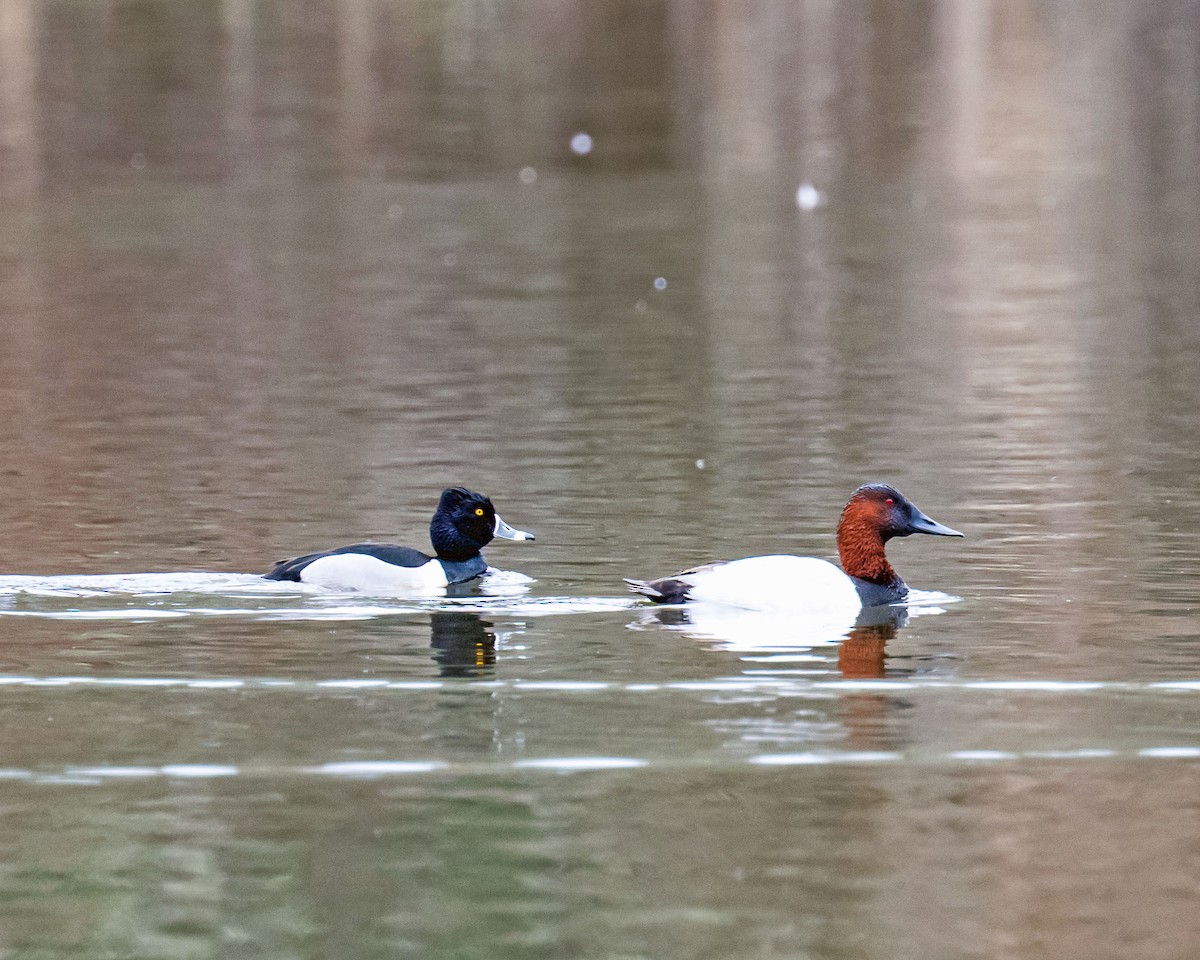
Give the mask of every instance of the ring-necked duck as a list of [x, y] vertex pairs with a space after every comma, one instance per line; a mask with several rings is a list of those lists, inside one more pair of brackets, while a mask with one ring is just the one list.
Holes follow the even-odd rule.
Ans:
[[480, 576], [489, 569], [481, 551], [494, 537], [510, 540], [535, 540], [531, 533], [515, 529], [500, 518], [488, 497], [461, 487], [444, 489], [430, 525], [430, 536], [436, 555], [432, 557], [416, 549], [389, 544], [361, 543], [279, 562], [265, 579], [308, 583], [328, 588], [386, 594], [438, 592], [450, 584], [463, 582]]
[[866, 484], [856, 489], [843, 510], [837, 528], [837, 541], [842, 570], [827, 561], [812, 557], [764, 556], [708, 564], [652, 581], [626, 579], [632, 590], [660, 603], [675, 604], [691, 601], [705, 601], [752, 609], [778, 609], [851, 610], [903, 601], [908, 595], [908, 587], [888, 562], [885, 552], [886, 540], [916, 533], [956, 537], [964, 535], [929, 518], [894, 487], [886, 484]]

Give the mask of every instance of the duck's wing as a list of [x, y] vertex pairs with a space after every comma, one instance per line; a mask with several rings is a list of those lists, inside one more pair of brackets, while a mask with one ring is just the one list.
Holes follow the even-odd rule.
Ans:
[[314, 561], [326, 557], [345, 554], [360, 554], [373, 557], [394, 566], [412, 568], [423, 566], [433, 558], [426, 554], [413, 548], [381, 543], [361, 543], [326, 551], [314, 553], [278, 562], [271, 572], [265, 575], [265, 579], [271, 580], [300, 582], [303, 570]]
[[657, 603], [668, 604], [680, 604], [689, 600], [689, 593], [694, 584], [689, 578], [711, 571], [726, 564], [729, 561], [717, 561], [691, 568], [673, 575], [649, 581], [627, 578], [623, 578], [633, 592], [647, 597]]

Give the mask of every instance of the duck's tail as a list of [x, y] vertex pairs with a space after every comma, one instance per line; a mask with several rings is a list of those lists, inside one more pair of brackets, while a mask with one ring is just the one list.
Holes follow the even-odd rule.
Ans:
[[658, 580], [650, 581], [628, 578], [623, 578], [633, 592], [647, 597], [656, 603], [665, 604], [678, 604], [683, 603], [688, 599], [687, 594], [690, 589], [690, 585], [680, 580], [672, 578], [663, 578]]

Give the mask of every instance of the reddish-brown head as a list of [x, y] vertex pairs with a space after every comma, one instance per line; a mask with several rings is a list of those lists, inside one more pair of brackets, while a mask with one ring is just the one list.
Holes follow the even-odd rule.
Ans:
[[931, 519], [905, 498], [896, 488], [886, 484], [864, 484], [853, 493], [842, 512], [837, 531], [839, 554], [844, 571], [850, 576], [880, 584], [896, 583], [901, 580], [887, 560], [884, 545], [888, 539], [919, 533], [941, 536], [962, 536], [962, 534]]

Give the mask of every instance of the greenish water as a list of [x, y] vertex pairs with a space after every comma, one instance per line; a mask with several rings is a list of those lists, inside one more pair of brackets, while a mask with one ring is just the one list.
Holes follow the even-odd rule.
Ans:
[[[1187, 5], [853, 4], [216, 2], [11, 0], [0, 9], [0, 841], [0, 955], [11, 957], [779, 958], [1191, 958], [1199, 940], [1200, 522], [1192, 500], [1200, 464], [1200, 92], [1194, 71], [1200, 20]], [[855, 485], [886, 478], [968, 539], [895, 542], [891, 561], [925, 597], [908, 618], [830, 636], [793, 617], [689, 619], [637, 605], [620, 582], [719, 558], [778, 552], [832, 556], [836, 515]], [[492, 565], [528, 576], [441, 603], [307, 594], [255, 581], [277, 558], [374, 537], [422, 546], [438, 490], [458, 482], [490, 493], [504, 518], [539, 539], [489, 548]]]

